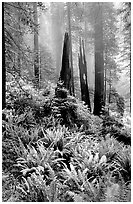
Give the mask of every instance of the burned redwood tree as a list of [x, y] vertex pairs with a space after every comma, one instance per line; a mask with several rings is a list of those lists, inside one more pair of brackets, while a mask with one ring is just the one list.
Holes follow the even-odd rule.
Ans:
[[62, 65], [61, 69], [60, 76], [59, 80], [63, 82], [63, 86], [68, 90], [69, 90], [69, 91], [71, 95], [71, 69], [69, 65], [69, 36], [67, 32], [65, 33], [64, 42], [63, 52], [62, 61]]
[[86, 105], [88, 105], [89, 110], [91, 111], [91, 107], [90, 100], [89, 91], [87, 79], [87, 67], [85, 55], [84, 45], [83, 41], [81, 42], [80, 40], [80, 47], [79, 62], [79, 67], [80, 79], [81, 91], [81, 95], [82, 101], [84, 101]]

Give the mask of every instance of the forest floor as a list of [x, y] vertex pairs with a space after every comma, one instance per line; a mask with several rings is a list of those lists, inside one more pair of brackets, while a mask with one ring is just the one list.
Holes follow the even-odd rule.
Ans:
[[98, 117], [89, 112], [86, 106], [79, 100], [69, 95], [65, 89], [61, 88], [54, 90], [38, 91], [29, 86], [20, 91], [20, 87], [14, 87], [10, 85], [10, 89], [7, 95], [7, 105], [2, 114], [3, 123], [2, 126], [3, 133], [2, 144], [2, 165], [3, 169], [2, 176], [2, 199], [6, 202], [61, 202], [112, 202], [131, 202], [131, 139], [130, 120], [117, 115], [111, 116], [107, 114]]

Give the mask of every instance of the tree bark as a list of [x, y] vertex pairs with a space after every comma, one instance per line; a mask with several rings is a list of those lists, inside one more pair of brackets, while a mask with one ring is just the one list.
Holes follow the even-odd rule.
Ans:
[[96, 115], [100, 115], [102, 111], [102, 107], [104, 106], [104, 68], [103, 51], [103, 30], [102, 13], [102, 3], [98, 3], [100, 2], [96, 3], [95, 14], [95, 25], [94, 29], [95, 33], [94, 35], [95, 53], [95, 85], [94, 102], [94, 114]]
[[33, 3], [34, 13], [34, 70], [35, 82], [35, 86], [38, 87], [39, 87], [39, 50], [38, 35], [38, 22], [37, 7], [37, 3], [35, 2]]

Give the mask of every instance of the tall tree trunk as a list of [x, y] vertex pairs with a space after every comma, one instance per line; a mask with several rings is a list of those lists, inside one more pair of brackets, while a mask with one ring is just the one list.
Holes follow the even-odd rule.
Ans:
[[62, 65], [61, 69], [60, 76], [59, 80], [63, 81], [63, 84], [66, 89], [69, 90], [69, 91], [71, 95], [71, 83], [70, 85], [71, 79], [71, 70], [69, 66], [69, 36], [67, 32], [65, 33], [64, 42], [63, 52], [62, 61]]
[[88, 86], [87, 77], [87, 66], [85, 56], [85, 52], [83, 40], [82, 43], [80, 40], [80, 48], [79, 63], [79, 67], [80, 77], [81, 93], [81, 97], [82, 101], [84, 101], [86, 105], [88, 105], [89, 110], [91, 111], [91, 108], [90, 99]]
[[100, 115], [102, 110], [102, 108], [104, 104], [104, 68], [103, 51], [103, 29], [102, 12], [102, 3], [97, 2], [96, 4], [95, 11], [95, 29], [94, 27], [95, 32], [94, 36], [95, 52], [95, 85], [94, 102], [94, 114], [96, 115]]
[[61, 64], [63, 48], [64, 32], [64, 25], [65, 27], [64, 18], [64, 2], [60, 2], [56, 3], [57, 2], [51, 2], [50, 7], [50, 18], [52, 34], [51, 36], [51, 40], [53, 44], [52, 49], [53, 47], [53, 53], [55, 58], [56, 74], [55, 72], [56, 76], [55, 75], [56, 80], [58, 80], [59, 74], [61, 68]]
[[5, 38], [4, 23], [4, 2], [2, 2], [2, 21], [3, 19], [2, 26], [2, 108], [3, 110], [6, 106], [6, 75], [5, 60], [5, 56], [6, 58], [5, 53]]
[[70, 18], [71, 18], [70, 6], [71, 2], [69, 2], [67, 3], [68, 15], [68, 20], [69, 34], [69, 43], [70, 43], [69, 47], [70, 61], [71, 76], [71, 83], [72, 95], [74, 95], [74, 82], [73, 69], [73, 65], [72, 50], [72, 42], [71, 27], [71, 22]]
[[38, 87], [39, 87], [39, 51], [38, 36], [38, 22], [37, 7], [37, 2], [35, 2], [33, 3], [34, 15], [34, 70], [35, 82], [35, 86]]

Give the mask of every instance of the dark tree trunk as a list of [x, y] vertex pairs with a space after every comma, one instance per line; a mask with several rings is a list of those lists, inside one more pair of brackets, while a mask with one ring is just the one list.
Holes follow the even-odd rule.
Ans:
[[68, 90], [69, 90], [69, 91], [71, 95], [71, 70], [69, 66], [69, 37], [67, 32], [65, 33], [64, 42], [63, 52], [62, 61], [62, 65], [60, 75], [59, 81], [60, 79], [63, 83], [64, 87]]
[[102, 107], [104, 106], [104, 68], [103, 51], [103, 30], [102, 13], [102, 3], [98, 3], [100, 2], [96, 3], [95, 14], [96, 14], [95, 19], [95, 33], [94, 37], [95, 51], [95, 85], [94, 102], [94, 114], [96, 115], [100, 115], [102, 111]]
[[88, 86], [87, 77], [87, 66], [86, 64], [85, 53], [83, 41], [82, 44], [80, 40], [80, 48], [79, 63], [79, 67], [80, 77], [81, 93], [81, 97], [82, 101], [84, 101], [86, 105], [88, 105], [89, 110], [91, 111], [90, 99]]
[[70, 43], [69, 47], [70, 61], [71, 76], [71, 89], [72, 95], [76, 95], [74, 93], [74, 80], [73, 69], [73, 65], [72, 50], [72, 44], [71, 29], [71, 21], [70, 17], [71, 19], [70, 7], [70, 3], [69, 1], [67, 5], [68, 9], [68, 20], [69, 34], [69, 43]]
[[34, 28], [34, 70], [35, 82], [35, 86], [38, 87], [39, 87], [39, 52], [38, 37], [38, 23], [37, 8], [37, 3], [35, 2], [33, 3], [34, 13], [34, 25], [35, 23]]
[[3, 110], [6, 106], [6, 75], [5, 60], [5, 40], [4, 25], [4, 2], [2, 2], [2, 22], [3, 20], [2, 25], [2, 108]]

